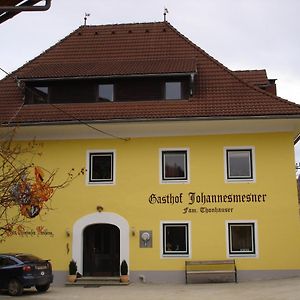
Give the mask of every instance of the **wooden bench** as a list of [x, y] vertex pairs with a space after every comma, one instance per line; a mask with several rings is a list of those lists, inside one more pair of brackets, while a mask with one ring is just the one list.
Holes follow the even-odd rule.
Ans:
[[220, 282], [237, 282], [237, 272], [235, 262], [235, 260], [211, 260], [207, 261], [185, 261], [185, 269], [186, 283], [199, 283]]

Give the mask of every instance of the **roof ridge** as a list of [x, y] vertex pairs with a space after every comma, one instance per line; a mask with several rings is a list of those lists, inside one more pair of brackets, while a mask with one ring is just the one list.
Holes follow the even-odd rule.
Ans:
[[87, 27], [91, 28], [92, 27], [104, 27], [119, 26], [123, 26], [140, 25], [146, 25], [163, 24], [168, 22], [162, 21], [156, 21], [158, 22], [152, 21], [154, 22], [138, 22], [120, 23], [111, 23], [96, 25], [82, 25], [78, 28], [83, 28]]
[[249, 69], [245, 70], [231, 70], [234, 72], [246, 72], [261, 71], [265, 71], [266, 73], [266, 69]]

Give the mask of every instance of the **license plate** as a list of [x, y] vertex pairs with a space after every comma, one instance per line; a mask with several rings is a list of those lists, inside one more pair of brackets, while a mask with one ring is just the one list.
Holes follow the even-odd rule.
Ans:
[[44, 270], [48, 268], [47, 266], [36, 266], [35, 268], [38, 270]]

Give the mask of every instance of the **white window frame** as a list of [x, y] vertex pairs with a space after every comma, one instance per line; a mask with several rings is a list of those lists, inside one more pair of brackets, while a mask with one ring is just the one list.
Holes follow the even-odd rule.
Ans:
[[[225, 223], [226, 231], [225, 229], [226, 235], [227, 257], [230, 258], [258, 258], [259, 256], [258, 232], [258, 228], [257, 221], [255, 220], [226, 220]], [[252, 240], [254, 251], [254, 253], [250, 253], [246, 251], [245, 252], [241, 251], [233, 253], [232, 254], [231, 247], [231, 236], [229, 226], [232, 225], [240, 225], [246, 224], [244, 225], [253, 224]]]
[[[160, 149], [159, 150], [159, 169], [160, 174], [159, 176], [161, 185], [162, 184], [185, 184], [190, 183], [190, 161], [189, 148], [162, 148]], [[163, 176], [164, 171], [163, 160], [163, 153], [166, 152], [186, 152], [186, 167], [185, 165], [186, 171], [185, 169], [186, 176], [186, 180], [185, 178], [181, 178], [177, 179], [176, 178], [172, 179], [164, 179]]]
[[[191, 245], [191, 221], [187, 221], [179, 220], [181, 221], [176, 220], [172, 221], [173, 220], [169, 220], [167, 221], [161, 221], [160, 224], [160, 243], [161, 257], [162, 259], [175, 258], [182, 258], [186, 259], [191, 257], [192, 250]], [[165, 244], [164, 237], [165, 239], [164, 229], [164, 225], [187, 225], [187, 229], [186, 244], [188, 248], [186, 253], [181, 253], [183, 254], [177, 253], [165, 253], [165, 249], [164, 248]]]
[[[225, 182], [228, 183], [243, 183], [256, 182], [256, 168], [255, 151], [255, 147], [251, 146], [241, 146], [239, 147], [224, 147], [224, 174]], [[251, 160], [252, 166], [251, 164], [252, 170], [252, 178], [228, 178], [228, 169], [227, 152], [232, 150], [233, 151], [243, 151], [247, 150], [251, 151]]]
[[[102, 149], [100, 150], [89, 150], [87, 151], [86, 164], [86, 171], [87, 169], [86, 176], [86, 184], [89, 185], [93, 186], [98, 185], [112, 185], [116, 183], [116, 151], [114, 150], [108, 149], [106, 150]], [[90, 169], [91, 164], [90, 160], [91, 154], [96, 154], [94, 155], [101, 154], [112, 154], [113, 157], [112, 162], [112, 180], [106, 181], [90, 181], [90, 177], [91, 167]]]

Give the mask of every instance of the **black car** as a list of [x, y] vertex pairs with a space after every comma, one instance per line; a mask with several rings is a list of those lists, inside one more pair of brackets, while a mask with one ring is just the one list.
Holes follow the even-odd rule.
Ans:
[[8, 290], [8, 293], [13, 296], [18, 296], [22, 294], [24, 288], [32, 288], [34, 285], [38, 292], [44, 292], [48, 290], [53, 280], [52, 268], [51, 264], [48, 260], [44, 260], [30, 254], [14, 253], [10, 253], [8, 254], [0, 254], [0, 289]]

